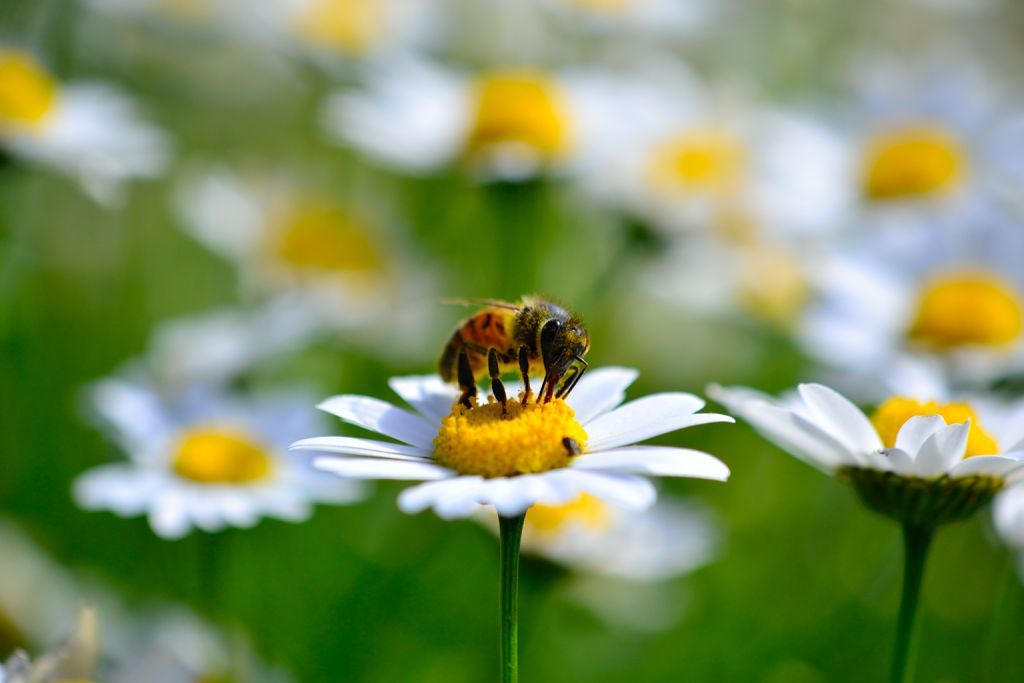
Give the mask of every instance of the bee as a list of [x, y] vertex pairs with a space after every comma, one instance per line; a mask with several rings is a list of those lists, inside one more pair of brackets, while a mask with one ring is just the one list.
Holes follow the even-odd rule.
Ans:
[[476, 303], [486, 306], [461, 322], [445, 346], [439, 362], [440, 375], [445, 382], [458, 382], [462, 392], [460, 402], [469, 407], [471, 397], [476, 396], [476, 380], [489, 375], [494, 396], [504, 407], [507, 399], [500, 375], [504, 371], [518, 367], [526, 391], [524, 402], [531, 396], [530, 373], [543, 370], [543, 381], [537, 396], [538, 401], [547, 402], [553, 398], [563, 398], [571, 392], [589, 365], [583, 358], [589, 350], [589, 333], [578, 315], [542, 296], [529, 294], [516, 303], [494, 300], [470, 301], [460, 303]]

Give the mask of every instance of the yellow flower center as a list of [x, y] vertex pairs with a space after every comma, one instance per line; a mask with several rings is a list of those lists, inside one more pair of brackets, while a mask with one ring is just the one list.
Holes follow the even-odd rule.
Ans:
[[508, 143], [520, 143], [547, 157], [554, 157], [567, 151], [570, 145], [570, 124], [565, 103], [556, 84], [542, 73], [523, 70], [498, 72], [480, 78], [473, 86], [473, 118], [466, 144], [467, 150], [474, 153], [486, 151], [493, 146]]
[[611, 521], [607, 505], [599, 499], [589, 494], [584, 493], [568, 503], [561, 505], [536, 504], [529, 509], [525, 523], [528, 530], [538, 534], [556, 534], [569, 526], [576, 525], [596, 530], [606, 529]]
[[968, 403], [939, 403], [934, 401], [922, 402], [910, 398], [894, 397], [887, 400], [874, 411], [871, 420], [886, 447], [894, 447], [898, 432], [909, 419], [916, 416], [940, 415], [949, 424], [963, 424], [969, 419], [971, 424], [964, 458], [979, 455], [994, 455], [1000, 453], [998, 443], [983, 427], [976, 412]]
[[1024, 301], [1009, 283], [990, 273], [965, 271], [942, 276], [926, 284], [919, 296], [916, 314], [907, 334], [912, 339], [938, 349], [945, 349], [965, 345], [1004, 346], [1019, 339], [1024, 325]]
[[966, 173], [968, 165], [967, 154], [958, 140], [940, 128], [928, 126], [915, 126], [887, 131], [877, 135], [868, 143], [862, 173], [862, 190], [865, 196], [874, 200], [903, 199], [945, 193], [959, 185]]
[[383, 0], [314, 0], [300, 19], [298, 28], [300, 35], [313, 44], [325, 47], [338, 49], [349, 54], [358, 55], [367, 52], [379, 39], [384, 31], [386, 19]]
[[284, 218], [276, 246], [276, 256], [287, 265], [300, 270], [316, 270], [349, 273], [366, 273], [380, 269], [382, 256], [376, 244], [363, 224], [348, 212], [327, 203], [313, 203], [298, 208]]
[[567, 3], [585, 10], [618, 15], [624, 13], [627, 8], [631, 4], [631, 0], [566, 0]]
[[669, 139], [655, 150], [649, 166], [649, 177], [656, 188], [669, 192], [717, 197], [727, 196], [733, 193], [742, 185], [746, 160], [744, 148], [736, 138], [724, 130], [712, 128], [687, 131]]
[[8, 50], [0, 50], [0, 128], [8, 126], [36, 128], [53, 109], [57, 98], [58, 89], [55, 80], [30, 56], [20, 51]]
[[176, 474], [186, 479], [203, 484], [244, 484], [263, 480], [271, 474], [274, 466], [273, 457], [264, 446], [240, 431], [229, 428], [203, 428], [182, 434], [177, 443], [172, 466]]
[[587, 435], [575, 419], [573, 411], [563, 400], [557, 399], [541, 404], [531, 401], [524, 406], [519, 400], [509, 399], [504, 415], [501, 404], [493, 401], [468, 409], [457, 403], [451, 414], [443, 419], [434, 443], [434, 459], [441, 465], [466, 475], [478, 475], [491, 478], [543, 472], [567, 466], [573, 457], [584, 449]]

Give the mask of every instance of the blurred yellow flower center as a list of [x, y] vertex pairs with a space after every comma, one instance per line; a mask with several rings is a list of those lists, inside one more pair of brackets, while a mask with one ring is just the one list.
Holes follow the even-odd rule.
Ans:
[[333, 205], [316, 203], [300, 207], [287, 216], [283, 222], [276, 248], [276, 254], [283, 262], [295, 268], [352, 273], [378, 270], [381, 265], [381, 254], [365, 226], [349, 213]]
[[469, 409], [457, 403], [450, 415], [442, 419], [441, 426], [434, 441], [434, 459], [440, 464], [462, 474], [489, 477], [503, 477], [529, 473], [537, 473], [567, 466], [573, 457], [584, 449], [587, 436], [568, 404], [558, 398], [542, 405], [532, 400], [524, 406], [519, 400], [509, 399], [505, 415], [500, 404], [492, 401]]
[[204, 484], [244, 484], [263, 480], [271, 474], [273, 467], [273, 458], [264, 446], [240, 431], [232, 429], [204, 428], [185, 433], [178, 440], [172, 465], [175, 472], [181, 477]]
[[630, 0], [566, 0], [568, 4], [576, 6], [586, 10], [616, 14], [623, 13], [632, 1]]
[[525, 70], [498, 72], [482, 77], [473, 86], [474, 106], [471, 125], [466, 145], [469, 152], [482, 152], [493, 146], [508, 143], [520, 143], [547, 157], [554, 157], [566, 151], [570, 145], [570, 126], [567, 110], [558, 87], [551, 79], [540, 73]]
[[871, 420], [886, 447], [894, 447], [899, 430], [911, 417], [920, 416], [938, 415], [944, 418], [947, 424], [964, 424], [968, 419], [972, 422], [969, 430], [965, 458], [978, 455], [994, 455], [999, 453], [998, 443], [983, 427], [976, 412], [968, 403], [940, 403], [933, 401], [923, 402], [903, 397], [892, 397], [877, 408], [871, 416]]
[[862, 187], [865, 196], [875, 200], [902, 199], [942, 193], [953, 189], [962, 181], [968, 166], [967, 156], [959, 141], [942, 129], [926, 126], [915, 126], [880, 133], [869, 142], [863, 166]]
[[386, 19], [382, 0], [313, 0], [300, 19], [299, 32], [306, 39], [312, 43], [320, 46], [337, 48], [350, 54], [362, 54], [374, 45], [383, 33]]
[[992, 274], [984, 272], [963, 271], [942, 276], [926, 284], [919, 296], [916, 314], [908, 333], [910, 338], [939, 349], [945, 349], [965, 345], [1003, 346], [1019, 340], [1024, 324], [1024, 303], [1011, 284]]
[[557, 533], [570, 526], [576, 525], [598, 530], [608, 528], [610, 516], [607, 505], [592, 495], [584, 493], [572, 501], [562, 505], [535, 504], [529, 509], [525, 523], [528, 529], [539, 534], [552, 534]]
[[30, 127], [38, 125], [52, 110], [57, 98], [57, 84], [49, 74], [29, 55], [14, 50], [0, 50], [0, 127], [11, 125]]
[[781, 247], [763, 244], [754, 244], [739, 251], [740, 260], [738, 294], [741, 305], [752, 314], [764, 320], [784, 325], [793, 322], [804, 308], [810, 294], [810, 288], [799, 258], [790, 251]]
[[745, 152], [741, 143], [725, 130], [710, 128], [687, 131], [667, 140], [655, 151], [650, 163], [649, 172], [651, 180], [657, 188], [669, 191], [700, 195], [725, 196], [735, 192], [742, 184], [745, 165]]

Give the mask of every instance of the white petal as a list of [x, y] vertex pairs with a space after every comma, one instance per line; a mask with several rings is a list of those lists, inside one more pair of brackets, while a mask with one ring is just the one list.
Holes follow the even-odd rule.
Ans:
[[963, 424], [950, 425], [936, 432], [923, 443], [920, 449], [914, 457], [914, 471], [918, 476], [929, 477], [947, 473], [953, 469], [956, 464], [963, 460], [970, 424], [969, 420]]
[[694, 395], [685, 393], [667, 393], [650, 395], [628, 403], [595, 419], [584, 427], [588, 435], [587, 450], [594, 452], [634, 443], [690, 426], [718, 422], [734, 422], [731, 417], [712, 413], [694, 414], [704, 406], [704, 401]]
[[456, 476], [433, 482], [424, 483], [405, 490], [399, 495], [398, 501], [399, 509], [408, 514], [415, 514], [443, 502], [450, 496], [457, 496], [469, 488], [478, 486], [484, 479], [478, 476]]
[[149, 515], [149, 520], [151, 527], [155, 533], [165, 539], [172, 540], [184, 537], [191, 529], [191, 523], [184, 496], [180, 490], [168, 490], [159, 495], [155, 501]]
[[625, 390], [637, 379], [638, 373], [635, 369], [617, 367], [604, 367], [585, 373], [566, 401], [574, 410], [577, 421], [584, 426], [598, 416], [621, 404], [625, 398]]
[[[1018, 550], [1024, 550], [1024, 485], [1019, 484], [1008, 488], [999, 494], [994, 501], [993, 510], [993, 516], [996, 528], [1004, 542]], [[966, 462], [976, 459], [970, 458]]]
[[894, 472], [901, 475], [912, 476], [916, 474], [914, 459], [911, 455], [901, 449], [893, 448], [885, 449], [878, 452], [887, 460], [886, 465], [880, 468], [886, 470]]
[[381, 400], [363, 396], [341, 395], [327, 399], [316, 407], [339, 417], [347, 422], [421, 448], [431, 448], [437, 429], [424, 419]]
[[350, 437], [327, 436], [304, 439], [290, 445], [289, 450], [328, 452], [362, 456], [380, 457], [398, 460], [421, 460], [430, 457], [430, 452], [413, 446], [408, 446], [386, 442]]
[[427, 462], [420, 462], [371, 458], [331, 457], [322, 457], [314, 460], [314, 465], [317, 469], [333, 473], [345, 477], [363, 479], [426, 480], [445, 479], [456, 475], [453, 471]]
[[926, 440], [941, 429], [947, 426], [943, 417], [939, 415], [928, 415], [926, 416], [915, 416], [908, 419], [900, 429], [897, 435], [895, 447], [909, 453], [917, 453], [921, 448]]
[[657, 494], [654, 485], [646, 478], [630, 474], [624, 474], [596, 471], [572, 470], [577, 475], [586, 475], [575, 482], [581, 491], [589, 493], [608, 502], [630, 510], [642, 511], [647, 509], [656, 502]]
[[1015, 457], [999, 456], [973, 456], [964, 459], [953, 467], [950, 472], [950, 476], [956, 478], [977, 475], [985, 475], [1006, 478], [1014, 480], [1024, 467], [1024, 462]]
[[800, 395], [808, 409], [811, 417], [824, 430], [846, 445], [851, 451], [863, 453], [881, 449], [883, 445], [877, 431], [864, 413], [851, 402], [837, 392], [823, 385], [817, 384], [801, 384], [798, 388]]
[[761, 400], [752, 396], [749, 389], [741, 388], [727, 388], [713, 385], [708, 388], [709, 395], [724, 405], [731, 411], [748, 422], [764, 437], [789, 453], [818, 469], [829, 472], [846, 465], [862, 464], [846, 447], [819, 427], [772, 401]]
[[450, 413], [453, 405], [458, 397], [458, 391], [451, 385], [444, 383], [439, 376], [434, 375], [394, 377], [389, 380], [389, 385], [393, 391], [430, 421], [437, 422]]
[[571, 466], [576, 469], [599, 470], [663, 476], [686, 477], [726, 481], [730, 473], [729, 468], [714, 456], [697, 450], [679, 448], [634, 446], [591, 454], [586, 454], [575, 459]]

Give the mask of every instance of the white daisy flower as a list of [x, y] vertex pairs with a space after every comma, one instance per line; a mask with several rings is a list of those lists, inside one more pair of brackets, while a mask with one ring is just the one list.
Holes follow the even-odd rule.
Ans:
[[[421, 270], [399, 254], [395, 244], [368, 211], [346, 204], [296, 181], [268, 175], [243, 176], [226, 171], [212, 171], [194, 176], [179, 192], [178, 206], [186, 230], [207, 247], [237, 265], [244, 289], [260, 298], [282, 296], [282, 302], [270, 304], [269, 309], [289, 312], [295, 320], [294, 333], [306, 333], [312, 326], [357, 331], [376, 321], [387, 320], [390, 330], [422, 328], [425, 299], [430, 298], [431, 284]], [[402, 335], [390, 334], [391, 340], [400, 340]]]
[[1024, 235], [1018, 222], [991, 211], [958, 218], [952, 223], [933, 226], [929, 233], [915, 231], [865, 237], [828, 260], [813, 276], [817, 296], [801, 323], [800, 339], [811, 353], [825, 363], [847, 373], [882, 380], [915, 358], [942, 366], [953, 385], [983, 382], [1024, 367], [1024, 279], [1016, 262], [1018, 254], [1024, 253]]
[[346, 437], [309, 438], [293, 444], [293, 449], [337, 453], [314, 461], [316, 467], [348, 478], [417, 480], [426, 482], [403, 491], [398, 506], [408, 514], [431, 508], [444, 519], [470, 516], [482, 505], [491, 505], [504, 517], [519, 515], [535, 504], [561, 505], [586, 493], [629, 510], [645, 510], [656, 501], [655, 487], [644, 475], [689, 477], [726, 481], [729, 468], [712, 455], [691, 449], [632, 445], [648, 438], [694, 425], [733, 421], [728, 416], [698, 412], [705, 404], [699, 397], [683, 393], [654, 394], [619, 406], [637, 372], [617, 367], [588, 372], [565, 401], [558, 399], [545, 403], [509, 399], [505, 417], [501, 403], [491, 402], [468, 409], [456, 402], [458, 392], [435, 376], [394, 378], [390, 387], [414, 408], [414, 413], [377, 399], [343, 394], [324, 401], [319, 407], [350, 423], [384, 435], [401, 443]]
[[435, 35], [435, 21], [439, 8], [423, 0], [275, 0], [269, 4], [278, 38], [287, 44], [318, 55], [354, 58], [379, 57], [385, 54], [404, 52], [417, 45], [422, 45]]
[[595, 97], [594, 88], [606, 85], [579, 73], [550, 73], [526, 67], [513, 67], [470, 74], [455, 71], [424, 60], [405, 58], [368, 66], [363, 91], [338, 93], [327, 102], [322, 117], [327, 130], [337, 140], [404, 172], [425, 173], [463, 162], [483, 179], [520, 180], [546, 173], [564, 171], [578, 159], [596, 134], [595, 128], [612, 118], [606, 107], [613, 96]]
[[858, 231], [871, 227], [898, 231], [926, 230], [931, 223], [991, 201], [998, 195], [1016, 196], [1013, 172], [1022, 148], [1008, 127], [1011, 120], [1019, 117], [1009, 102], [1010, 97], [982, 70], [972, 66], [961, 56], [925, 59], [913, 66], [895, 65], [890, 61], [867, 60], [856, 64], [858, 81], [854, 86], [855, 118], [842, 134], [848, 151], [844, 179], [849, 203], [845, 215], [836, 216]]
[[804, 235], [833, 229], [837, 212], [847, 204], [840, 184], [847, 155], [833, 132], [804, 112], [760, 105], [736, 94], [717, 93], [677, 67], [659, 69], [634, 80], [630, 93], [615, 93], [619, 122], [591, 146], [591, 158], [581, 165], [582, 186], [598, 200], [667, 233], [698, 231], [732, 239], [755, 235]]
[[229, 527], [251, 528], [264, 516], [297, 522], [310, 518], [315, 503], [346, 504], [362, 498], [364, 487], [358, 482], [338, 480], [313, 469], [308, 462], [287, 453], [287, 445], [299, 435], [316, 428], [319, 423], [307, 410], [303, 393], [279, 393], [245, 399], [197, 386], [174, 397], [161, 396], [151, 385], [133, 379], [108, 379], [97, 384], [91, 393], [92, 405], [108, 431], [129, 456], [129, 462], [99, 466], [80, 476], [73, 486], [76, 502], [87, 510], [108, 510], [122, 517], [146, 515], [155, 533], [166, 539], [182, 538], [194, 528], [211, 533]]
[[[1005, 486], [1024, 478], [1024, 435], [1007, 432], [999, 440], [986, 429], [972, 406], [964, 403], [942, 403], [895, 396], [879, 406], [870, 418], [843, 396], [821, 384], [804, 384], [785, 401], [745, 388], [709, 387], [709, 394], [752, 425], [760, 434], [799, 459], [826, 473], [839, 476], [851, 482], [868, 505], [887, 515], [910, 519], [919, 524], [934, 525], [971, 515]], [[928, 495], [912, 495], [920, 489]]]
[[[662, 499], [650, 510], [640, 512], [611, 505], [590, 494], [583, 494], [563, 505], [536, 504], [529, 509], [524, 522], [522, 548], [524, 552], [539, 556], [583, 573], [641, 582], [661, 581], [692, 572], [713, 560], [720, 540], [718, 531], [708, 511], [695, 504]], [[497, 531], [497, 523], [492, 511], [485, 511], [481, 517], [490, 529]]]
[[0, 666], [0, 683], [66, 683], [70, 681], [78, 681], [87, 682], [92, 680], [97, 658], [98, 644], [98, 633], [96, 615], [92, 609], [83, 606], [79, 612], [73, 632], [65, 641], [42, 656], [33, 660], [19, 651]]
[[97, 200], [110, 203], [118, 200], [122, 183], [133, 178], [154, 178], [166, 167], [169, 155], [169, 142], [165, 134], [140, 119], [131, 100], [111, 86], [94, 83], [61, 84], [29, 53], [0, 45], [0, 148], [14, 157], [49, 167], [69, 175]]

